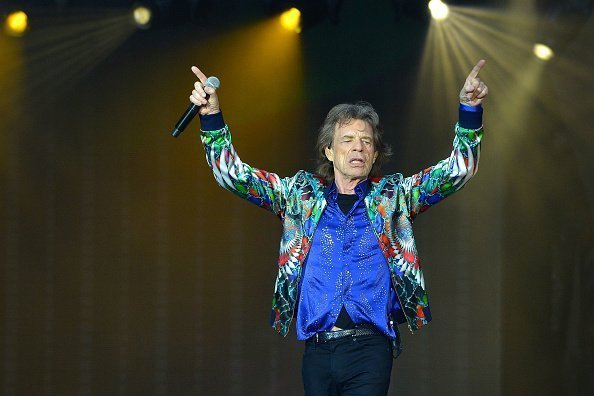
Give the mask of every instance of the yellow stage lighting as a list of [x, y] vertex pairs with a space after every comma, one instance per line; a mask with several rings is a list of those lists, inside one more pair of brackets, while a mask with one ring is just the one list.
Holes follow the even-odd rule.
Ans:
[[299, 33], [301, 32], [300, 20], [301, 18], [301, 12], [296, 8], [291, 8], [291, 9], [282, 13], [280, 17], [280, 23], [285, 29]]
[[28, 18], [27, 14], [23, 11], [16, 11], [9, 14], [6, 19], [5, 24], [5, 31], [10, 35], [18, 37], [23, 36], [26, 31], [28, 27]]
[[134, 22], [138, 28], [146, 29], [150, 27], [150, 23], [152, 19], [152, 10], [144, 5], [138, 5], [133, 8], [133, 16]]
[[552, 49], [548, 46], [544, 44], [538, 43], [536, 43], [533, 48], [533, 52], [536, 57], [542, 60], [547, 61], [551, 59], [554, 55], [554, 53]]
[[443, 20], [447, 18], [449, 13], [449, 7], [444, 3], [440, 0], [431, 0], [428, 5], [429, 8], [431, 13], [432, 18], [438, 20]]

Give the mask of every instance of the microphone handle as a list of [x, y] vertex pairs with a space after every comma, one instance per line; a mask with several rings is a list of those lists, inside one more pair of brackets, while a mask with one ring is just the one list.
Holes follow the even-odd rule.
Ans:
[[198, 112], [200, 107], [192, 103], [191, 103], [176, 125], [172, 133], [172, 136], [177, 138], [185, 129]]
[[[178, 137], [184, 130], [196, 115], [200, 109], [200, 106], [196, 106], [194, 103], [190, 103], [190, 105], [186, 111], [182, 116], [173, 129], [171, 133], [172, 137]], [[218, 78], [214, 77], [208, 77], [203, 85], [206, 87], [210, 87], [216, 89], [220, 86], [220, 82]], [[205, 99], [207, 100], [211, 96], [207, 93]]]

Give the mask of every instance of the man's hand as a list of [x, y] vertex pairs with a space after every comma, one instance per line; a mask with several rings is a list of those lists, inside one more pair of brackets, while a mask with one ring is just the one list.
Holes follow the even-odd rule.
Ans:
[[478, 106], [488, 94], [488, 87], [477, 77], [479, 72], [484, 66], [486, 62], [485, 60], [481, 59], [474, 67], [468, 76], [460, 93], [460, 103], [471, 106]]
[[200, 106], [199, 113], [201, 115], [215, 114], [220, 112], [219, 102], [218, 97], [214, 88], [204, 85], [207, 79], [206, 75], [196, 66], [192, 66], [191, 71], [200, 79], [194, 83], [194, 89], [190, 97], [190, 101], [195, 105]]

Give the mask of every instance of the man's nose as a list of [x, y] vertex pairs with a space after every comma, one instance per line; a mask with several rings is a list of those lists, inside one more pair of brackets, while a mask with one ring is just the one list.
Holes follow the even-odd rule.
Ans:
[[358, 151], [362, 151], [363, 149], [363, 142], [359, 139], [354, 139], [353, 148], [354, 149]]

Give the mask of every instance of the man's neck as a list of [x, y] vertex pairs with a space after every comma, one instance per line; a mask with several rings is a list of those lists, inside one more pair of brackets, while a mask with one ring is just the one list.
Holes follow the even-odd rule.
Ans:
[[355, 194], [355, 188], [361, 181], [367, 178], [359, 179], [360, 178], [352, 179], [348, 179], [339, 177], [335, 177], [335, 182], [337, 189], [338, 193], [343, 194]]

